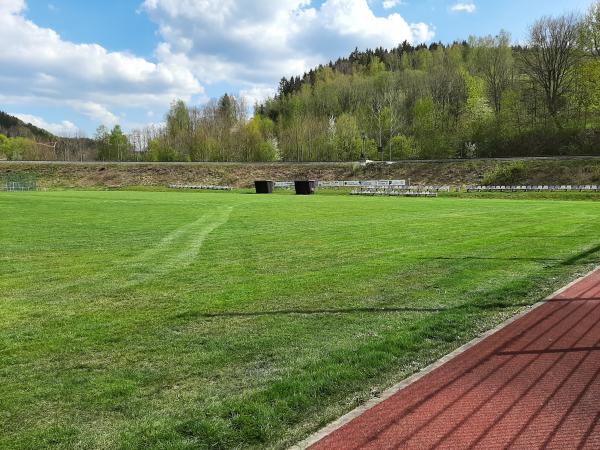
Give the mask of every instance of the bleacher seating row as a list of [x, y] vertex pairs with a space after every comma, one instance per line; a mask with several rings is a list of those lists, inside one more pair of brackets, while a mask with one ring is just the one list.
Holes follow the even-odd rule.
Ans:
[[569, 191], [592, 192], [600, 191], [600, 185], [517, 185], [513, 186], [507, 185], [485, 186], [478, 185], [480, 186], [467, 186], [467, 192], [545, 192], [565, 192]]
[[[406, 180], [345, 180], [343, 181], [317, 181], [317, 187], [322, 188], [339, 188], [350, 187], [354, 188], [363, 187], [402, 187], [406, 186]], [[277, 181], [273, 184], [275, 188], [294, 188], [294, 181]]]
[[209, 190], [226, 191], [230, 191], [232, 188], [228, 186], [204, 185], [189, 185], [177, 184], [173, 184], [168, 186], [172, 189], [180, 189], [203, 190]]
[[351, 195], [368, 196], [381, 196], [404, 197], [438, 197], [438, 192], [427, 191], [421, 190], [392, 189], [378, 188], [362, 188], [351, 191]]
[[418, 191], [440, 192], [450, 192], [451, 190], [450, 186], [444, 185], [438, 186], [440, 185], [429, 185], [431, 186], [423, 185], [414, 185], [412, 186], [404, 188], [409, 191], [415, 191], [420, 192]]

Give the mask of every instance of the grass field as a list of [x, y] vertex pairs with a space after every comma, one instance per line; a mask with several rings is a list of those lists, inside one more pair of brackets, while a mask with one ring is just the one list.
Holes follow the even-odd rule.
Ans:
[[600, 262], [600, 203], [581, 201], [518, 200], [446, 198], [430, 199], [361, 198], [346, 196], [260, 196], [236, 193], [84, 192], [43, 192], [14, 194], [0, 193], [0, 448], [284, 448], [533, 302]]

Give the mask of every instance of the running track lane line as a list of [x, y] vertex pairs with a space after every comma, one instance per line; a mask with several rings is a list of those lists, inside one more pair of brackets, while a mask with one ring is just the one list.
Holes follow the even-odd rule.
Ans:
[[568, 285], [533, 307], [452, 353], [374, 399], [346, 415], [292, 448], [322, 450], [345, 449], [385, 449], [389, 448], [424, 449], [440, 448], [463, 449], [525, 448], [600, 449], [600, 268]]

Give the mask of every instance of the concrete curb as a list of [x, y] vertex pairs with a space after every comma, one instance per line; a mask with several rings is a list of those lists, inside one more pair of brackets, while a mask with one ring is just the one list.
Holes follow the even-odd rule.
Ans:
[[600, 270], [600, 266], [578, 278], [560, 289], [556, 291], [526, 310], [510, 318], [499, 325], [480, 336], [465, 344], [454, 351], [436, 361], [415, 374], [396, 384], [385, 391], [380, 396], [370, 400], [334, 421], [302, 441], [289, 448], [289, 450], [304, 450], [316, 443], [361, 415], [375, 406], [385, 401], [400, 391], [404, 389], [446, 363], [487, 338], [528, 314], [548, 301], [553, 299], [565, 291], [589, 276]]

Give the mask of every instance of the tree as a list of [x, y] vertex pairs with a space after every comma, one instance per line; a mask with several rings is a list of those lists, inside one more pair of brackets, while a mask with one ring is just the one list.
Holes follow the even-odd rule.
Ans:
[[489, 100], [497, 115], [500, 114], [503, 96], [510, 87], [512, 82], [513, 75], [512, 74], [513, 64], [512, 51], [510, 47], [510, 36], [507, 32], [503, 31], [496, 37], [489, 36], [482, 38], [471, 38], [470, 43], [472, 50], [471, 54], [473, 71], [485, 80], [487, 93]]
[[388, 127], [389, 139], [388, 143], [389, 149], [389, 159], [391, 160], [394, 158], [393, 153], [393, 149], [391, 143], [394, 137], [400, 128], [400, 108], [404, 99], [404, 93], [391, 84], [389, 84], [384, 94], [384, 101], [386, 105], [386, 115], [388, 119], [387, 123]]
[[416, 159], [418, 155], [414, 138], [407, 136], [401, 135], [397, 135], [392, 138], [390, 142], [390, 147], [392, 154], [392, 158], [399, 160]]
[[356, 119], [352, 116], [348, 114], [343, 114], [337, 119], [335, 130], [335, 146], [337, 153], [337, 157], [336, 159], [344, 161], [357, 160], [361, 152], [361, 137], [358, 125]]
[[102, 125], [97, 128], [95, 136], [95, 140], [98, 154], [98, 159], [105, 161], [111, 160], [110, 147], [109, 136], [109, 132], [106, 126]]
[[189, 156], [192, 151], [193, 130], [190, 116], [191, 112], [183, 100], [178, 100], [172, 103], [169, 111], [166, 116], [165, 140], [164, 145], [173, 148], [177, 148], [179, 153]]
[[8, 144], [9, 138], [3, 134], [0, 133], [0, 157], [4, 157], [8, 158]]
[[427, 157], [433, 157], [436, 149], [436, 138], [437, 134], [435, 128], [435, 106], [433, 101], [430, 97], [418, 100], [413, 111], [414, 119], [413, 124], [415, 137], [419, 140], [422, 153]]
[[179, 156], [175, 149], [168, 145], [168, 144], [165, 140], [160, 138], [157, 138], [150, 141], [148, 151], [149, 155], [149, 159], [152, 161], [171, 162], [179, 160]]
[[579, 37], [582, 47], [587, 51], [596, 57], [600, 57], [600, 1], [598, 0], [593, 4], [591, 5], [581, 24]]
[[[428, 76], [429, 88], [431, 95], [433, 99], [444, 115], [450, 115], [457, 119], [467, 99], [467, 89], [465, 81], [458, 68], [447, 55], [444, 55], [436, 65], [432, 69]], [[446, 128], [450, 124], [447, 120], [439, 122]]]
[[37, 150], [37, 146], [35, 142], [29, 139], [20, 137], [10, 138], [0, 134], [0, 154], [4, 154], [8, 160], [32, 160], [41, 159]]
[[524, 71], [542, 90], [544, 94], [547, 110], [559, 128], [562, 128], [558, 115], [564, 104], [564, 100], [572, 86], [574, 78], [574, 72], [581, 60], [581, 55], [578, 49], [578, 40], [580, 36], [580, 23], [577, 16], [570, 14], [556, 18], [546, 17], [539, 20], [531, 27], [528, 46], [521, 54]]
[[112, 161], [116, 160], [120, 161], [127, 160], [130, 155], [130, 144], [128, 139], [119, 125], [115, 125], [109, 133], [108, 129], [103, 125], [97, 128], [95, 139], [98, 152], [98, 159], [106, 161]]
[[189, 134], [191, 126], [190, 125], [190, 113], [185, 103], [181, 100], [176, 100], [172, 105], [166, 117], [167, 133], [169, 137], [177, 140]]
[[127, 137], [122, 131], [120, 125], [115, 125], [110, 133], [108, 141], [109, 141], [110, 151], [111, 155], [119, 161], [126, 160], [129, 153], [130, 145]]
[[580, 65], [575, 75], [576, 79], [569, 98], [571, 103], [576, 107], [578, 112], [581, 126], [585, 129], [588, 124], [588, 120], [590, 113], [597, 114], [600, 110], [600, 59], [596, 58], [590, 58]]
[[268, 118], [263, 118], [256, 116], [246, 124], [239, 132], [238, 141], [242, 147], [242, 160], [247, 161], [274, 161], [278, 159], [278, 151], [275, 142], [270, 139], [265, 139], [265, 135], [272, 124]]

